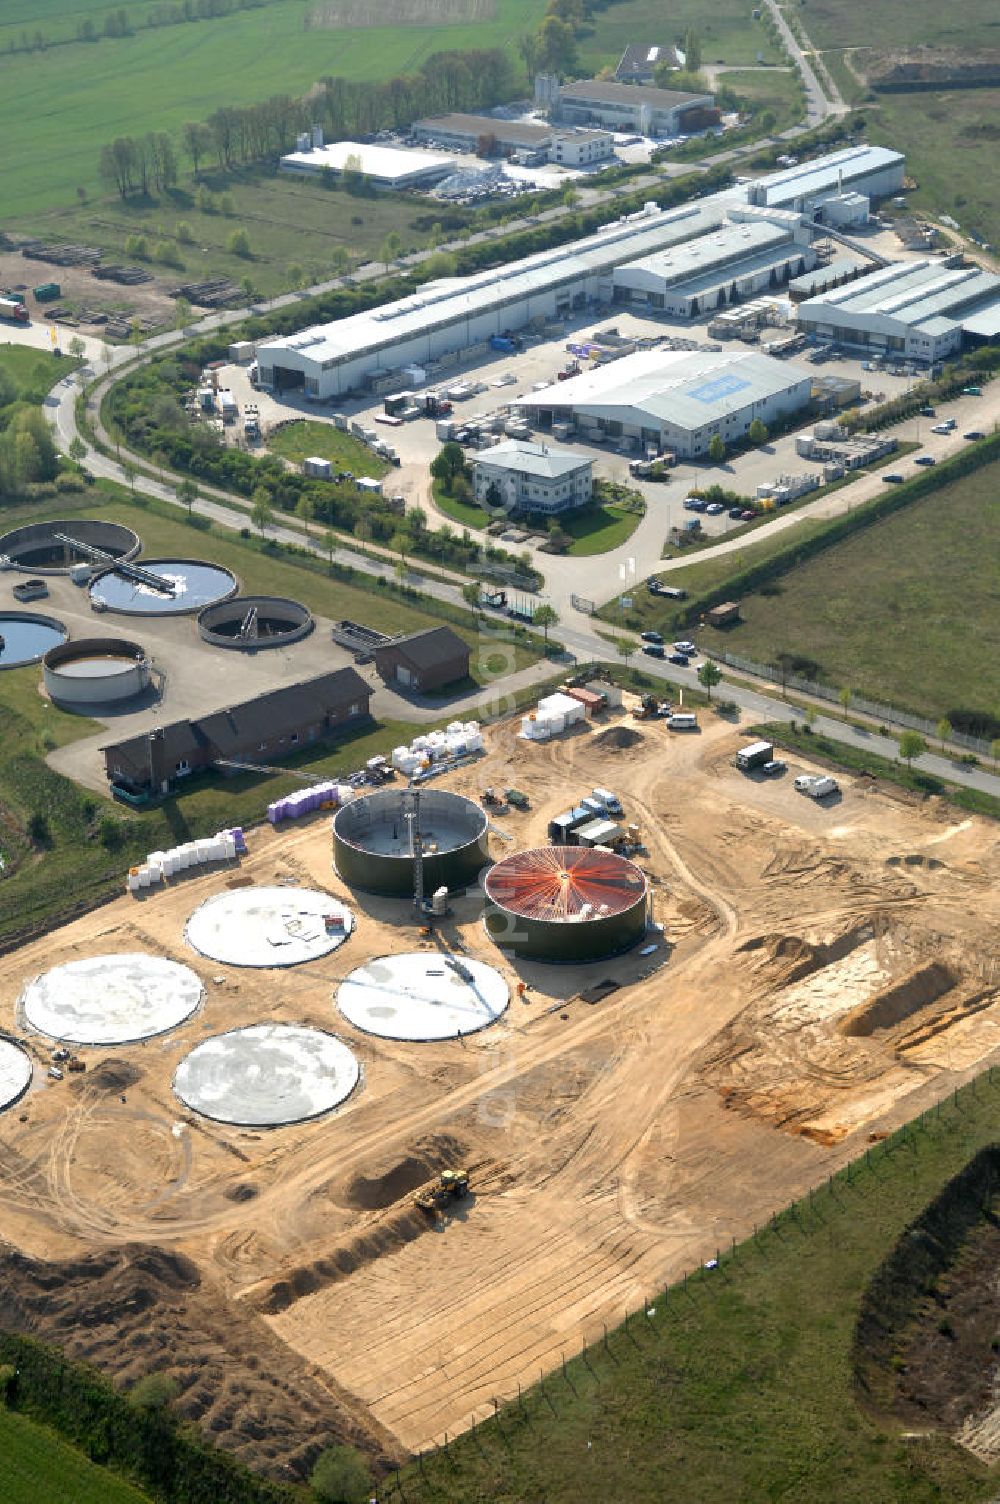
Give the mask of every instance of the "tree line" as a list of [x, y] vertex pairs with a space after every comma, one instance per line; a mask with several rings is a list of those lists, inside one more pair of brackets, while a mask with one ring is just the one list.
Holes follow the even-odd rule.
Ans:
[[[281, 93], [247, 106], [221, 106], [206, 121], [185, 123], [181, 133], [181, 145], [196, 176], [210, 160], [223, 170], [271, 159], [293, 149], [298, 134], [315, 123], [322, 125], [327, 139], [335, 140], [369, 135], [380, 130], [400, 127], [423, 115], [479, 109], [516, 94], [517, 81], [509, 60], [499, 49], [443, 52], [431, 55], [415, 74], [397, 76], [380, 83], [360, 83], [340, 77], [325, 77], [307, 99]], [[132, 194], [173, 188], [178, 178], [177, 153], [172, 138], [161, 132], [152, 132], [142, 137], [120, 137], [102, 147], [100, 161], [101, 178], [124, 198]]]
[[34, 405], [34, 400], [41, 401], [51, 380], [44, 364], [39, 373], [38, 391], [25, 391], [22, 400], [18, 400], [17, 388], [11, 377], [0, 369], [0, 502], [22, 496], [32, 484], [53, 480], [59, 468], [51, 430], [39, 406]]
[[75, 42], [96, 43], [102, 40], [130, 37], [140, 28], [156, 28], [227, 17], [235, 12], [266, 7], [273, 0], [177, 0], [177, 3], [154, 4], [137, 22], [123, 6], [105, 12], [103, 19], [84, 18], [77, 23], [75, 34], [52, 37], [37, 27], [34, 32], [22, 31], [17, 38], [8, 38], [4, 50], [9, 54], [21, 52], [44, 51], [53, 46], [65, 46]]

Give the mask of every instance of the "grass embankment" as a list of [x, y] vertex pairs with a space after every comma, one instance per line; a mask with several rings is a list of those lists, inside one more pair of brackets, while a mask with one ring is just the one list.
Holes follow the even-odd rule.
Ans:
[[755, 1504], [766, 1499], [791, 1504], [959, 1504], [996, 1497], [997, 1475], [941, 1434], [918, 1432], [903, 1440], [895, 1426], [883, 1428], [859, 1408], [853, 1358], [855, 1325], [861, 1301], [877, 1268], [920, 1211], [983, 1145], [994, 1141], [1000, 1101], [1000, 1076], [985, 1077], [892, 1138], [874, 1145], [829, 1185], [794, 1206], [732, 1252], [724, 1251], [720, 1269], [699, 1272], [667, 1293], [648, 1292], [649, 1317], [640, 1314], [533, 1388], [477, 1429], [405, 1473], [405, 1499], [413, 1504], [517, 1504], [538, 1498], [553, 1504], [628, 1499], [633, 1504], [675, 1499], [686, 1504]]
[[383, 478], [393, 467], [350, 433], [346, 433], [331, 424], [313, 420], [295, 420], [268, 437], [267, 447], [269, 451], [300, 465], [305, 458], [316, 457], [327, 459], [338, 469], [350, 469], [356, 477]]
[[996, 592], [1000, 573], [1000, 464], [994, 464], [947, 486], [823, 552], [741, 600], [742, 621], [724, 635], [727, 648], [756, 662], [773, 662], [782, 651], [816, 664], [816, 677], [829, 685], [847, 686], [874, 700], [912, 708], [936, 718], [961, 707], [1000, 711], [1000, 609]]
[[[266, 6], [195, 23], [147, 29], [137, 25], [133, 35], [0, 56], [0, 128], [9, 160], [19, 164], [16, 180], [5, 185], [5, 215], [22, 215], [72, 200], [78, 187], [97, 190], [100, 147], [117, 136], [141, 135], [153, 127], [178, 136], [185, 122], [204, 120], [222, 105], [246, 105], [282, 91], [302, 95], [324, 72], [364, 82], [412, 72], [436, 50], [506, 47], [538, 25], [545, 7], [537, 0], [497, 0], [489, 17], [470, 6], [470, 18], [448, 25], [400, 25], [388, 4], [378, 8], [381, 25], [312, 30], [305, 25], [307, 15], [321, 9], [311, 0], [285, 0]], [[56, 0], [15, 26], [0, 26], [0, 49], [21, 31], [74, 32], [81, 8], [77, 0]], [[107, 7], [90, 13], [100, 29]]]
[[0, 1408], [0, 1456], [3, 1460], [2, 1496], [5, 1504], [146, 1504], [147, 1497], [105, 1469], [97, 1466], [47, 1428], [22, 1415]]
[[809, 730], [804, 726], [783, 721], [760, 723], [751, 728], [751, 734], [771, 741], [787, 750], [799, 752], [817, 762], [860, 775], [868, 775], [891, 782], [920, 796], [939, 795], [957, 806], [1000, 821], [1000, 798], [985, 792], [951, 783], [921, 770], [920, 765], [910, 766]]
[[26, 345], [4, 343], [4, 326], [0, 324], [0, 369], [12, 378], [17, 388], [17, 399], [41, 403], [49, 390], [61, 376], [68, 376], [81, 362], [68, 356], [60, 358], [43, 349]]

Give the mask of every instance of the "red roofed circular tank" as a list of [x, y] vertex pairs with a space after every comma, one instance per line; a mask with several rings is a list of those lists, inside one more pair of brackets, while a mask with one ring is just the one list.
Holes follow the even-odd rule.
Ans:
[[568, 846], [549, 846], [518, 853], [498, 862], [485, 877], [486, 929], [495, 943], [514, 957], [557, 962], [581, 962], [608, 958], [636, 944], [646, 933], [648, 880], [636, 864], [609, 851]]

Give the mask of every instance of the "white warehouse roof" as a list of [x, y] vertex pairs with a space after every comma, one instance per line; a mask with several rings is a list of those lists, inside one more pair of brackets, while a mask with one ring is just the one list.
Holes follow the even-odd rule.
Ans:
[[592, 461], [588, 457], [542, 444], [519, 440], [507, 440], [480, 452], [474, 458], [474, 464], [487, 463], [541, 479], [552, 480], [575, 473], [582, 468], [591, 467]]
[[645, 274], [657, 281], [668, 281], [672, 285], [685, 282], [689, 277], [707, 274], [721, 264], [727, 264], [742, 252], [748, 256], [761, 249], [787, 244], [791, 238], [790, 229], [765, 221], [722, 225], [717, 230], [701, 235], [696, 241], [689, 241], [655, 252], [651, 255], [630, 261], [620, 272]]
[[861, 145], [850, 147], [754, 180], [750, 186], [752, 201], [778, 205], [800, 199], [809, 199], [838, 188], [842, 180], [845, 189], [858, 180], [894, 168], [901, 172], [905, 160], [902, 153], [884, 147]]
[[531, 294], [612, 271], [614, 267], [669, 244], [700, 235], [723, 222], [722, 205], [708, 203], [649, 214], [639, 214], [606, 227], [593, 236], [464, 278], [452, 278], [430, 283], [406, 298], [329, 323], [313, 326], [292, 335], [260, 343], [257, 352], [262, 365], [271, 365], [278, 352], [294, 352], [312, 367], [323, 367], [356, 358], [360, 352], [388, 351], [405, 341], [489, 310], [504, 307]]
[[1000, 278], [977, 267], [948, 267], [929, 259], [890, 265], [846, 286], [823, 293], [800, 304], [798, 317], [809, 320], [823, 319], [833, 324], [844, 314], [855, 326], [859, 320], [889, 320], [902, 325], [926, 327], [943, 320], [957, 322], [1000, 305]]
[[289, 153], [281, 158], [281, 166], [290, 170], [321, 172], [326, 168], [339, 173], [350, 165], [365, 175], [383, 182], [405, 181], [417, 174], [422, 176], [440, 170], [442, 176], [453, 169], [454, 157], [443, 153], [404, 149], [347, 141], [340, 141], [320, 147]]
[[637, 352], [519, 399], [517, 405], [525, 408], [558, 409], [631, 409], [681, 428], [698, 429], [719, 422], [729, 414], [778, 395], [806, 380], [806, 373], [794, 365], [753, 351], [666, 351], [661, 349]]

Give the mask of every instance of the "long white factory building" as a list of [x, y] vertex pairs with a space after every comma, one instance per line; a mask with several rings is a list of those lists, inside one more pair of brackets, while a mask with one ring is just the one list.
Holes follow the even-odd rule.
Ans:
[[555, 424], [570, 424], [579, 439], [622, 440], [639, 449], [673, 450], [683, 459], [705, 455], [715, 433], [729, 446], [744, 436], [755, 418], [771, 426], [777, 419], [802, 408], [811, 400], [811, 377], [801, 368], [759, 353], [747, 351], [667, 351], [656, 349], [636, 353], [520, 398], [516, 405], [543, 431]]

